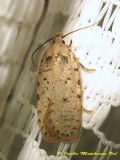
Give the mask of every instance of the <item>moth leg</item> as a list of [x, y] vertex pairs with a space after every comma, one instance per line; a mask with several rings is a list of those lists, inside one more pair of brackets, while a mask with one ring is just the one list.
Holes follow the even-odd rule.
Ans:
[[90, 73], [95, 71], [95, 69], [91, 69], [87, 68], [79, 62], [79, 61], [76, 57], [76, 60], [80, 68], [82, 68], [85, 72], [89, 72]]
[[82, 107], [85, 112], [90, 113], [93, 111], [91, 110], [86, 109], [84, 106]]
[[71, 47], [72, 43], [72, 38], [70, 41], [69, 47]]
[[85, 71], [90, 73], [95, 71], [95, 69], [86, 68], [85, 66], [80, 63], [79, 64], [80, 68], [81, 68]]

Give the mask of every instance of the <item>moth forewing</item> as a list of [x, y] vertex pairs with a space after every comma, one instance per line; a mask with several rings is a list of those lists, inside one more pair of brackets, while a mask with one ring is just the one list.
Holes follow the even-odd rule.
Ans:
[[[38, 83], [37, 92], [38, 98], [37, 103], [39, 122], [41, 131], [44, 139], [48, 141], [61, 142], [65, 142], [69, 143], [73, 142], [78, 138], [80, 134], [81, 118], [82, 111], [81, 106], [82, 108], [81, 99], [81, 93], [80, 76], [77, 63], [74, 55], [71, 51], [69, 46], [64, 43], [63, 39], [61, 34], [56, 34], [55, 36], [53, 45], [52, 45], [43, 57], [40, 66], [40, 68], [38, 76]], [[46, 70], [45, 72], [43, 71]]]

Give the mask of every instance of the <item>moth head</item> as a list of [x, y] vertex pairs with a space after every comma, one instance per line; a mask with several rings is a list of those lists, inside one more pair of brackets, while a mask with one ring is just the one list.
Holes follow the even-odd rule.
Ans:
[[58, 32], [54, 34], [53, 37], [53, 42], [57, 42], [60, 43], [58, 42], [62, 43], [60, 42], [64, 43], [63, 37], [63, 33], [59, 32]]

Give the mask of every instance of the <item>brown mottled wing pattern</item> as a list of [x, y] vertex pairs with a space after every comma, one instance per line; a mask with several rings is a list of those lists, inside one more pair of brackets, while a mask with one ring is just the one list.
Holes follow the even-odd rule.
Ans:
[[49, 141], [62, 142], [66, 142], [70, 143], [74, 141], [78, 138], [80, 133], [81, 119], [82, 108], [81, 107], [81, 94], [80, 77], [78, 68], [77, 63], [72, 52], [70, 51], [68, 46], [62, 43], [54, 43], [52, 46], [44, 56], [42, 60], [38, 76], [38, 86], [37, 90], [38, 98], [37, 104], [38, 110], [38, 114], [41, 131], [44, 139], [48, 140]]

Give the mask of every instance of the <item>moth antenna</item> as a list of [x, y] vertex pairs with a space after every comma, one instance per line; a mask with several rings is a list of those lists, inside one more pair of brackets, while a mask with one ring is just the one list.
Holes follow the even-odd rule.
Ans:
[[95, 24], [92, 24], [88, 26], [77, 29], [64, 35], [63, 35], [62, 39], [63, 38], [69, 35], [70, 34], [71, 34], [80, 30], [88, 28], [95, 25], [97, 23], [93, 23]]
[[[33, 59], [34, 55], [38, 49], [39, 50], [43, 45], [44, 47], [44, 43], [45, 44], [52, 40], [53, 38], [53, 37], [49, 39], [42, 44], [36, 49], [34, 51], [31, 57], [33, 65], [34, 64], [37, 68], [37, 66], [34, 61]], [[97, 23], [93, 23], [95, 24], [92, 24], [88, 26], [77, 29], [62, 36], [62, 38], [63, 38], [69, 35], [70, 34], [71, 34], [80, 30], [88, 28], [95, 25]]]
[[34, 51], [32, 54], [31, 59], [33, 64], [37, 67], [37, 65], [34, 61], [34, 59], [33, 59], [35, 54], [40, 48], [53, 39], [54, 38], [51, 38], [49, 39], [42, 44], [36, 49]]

